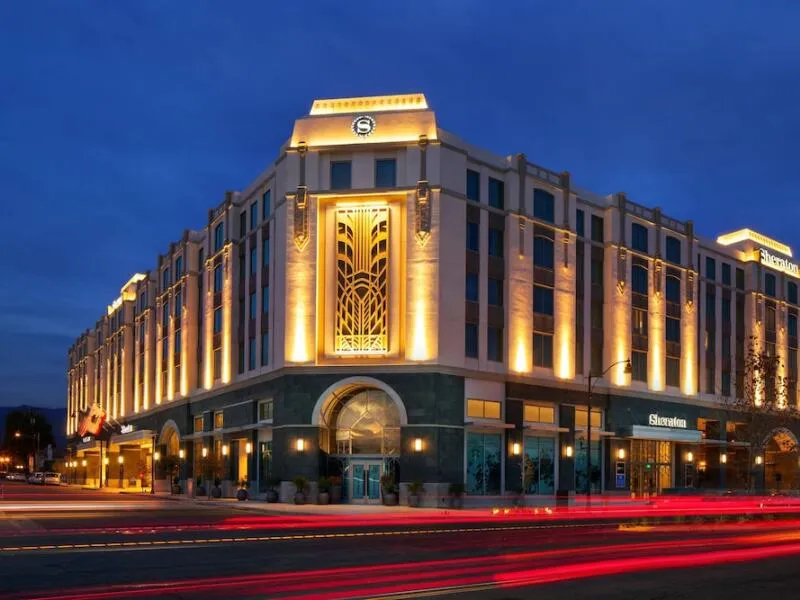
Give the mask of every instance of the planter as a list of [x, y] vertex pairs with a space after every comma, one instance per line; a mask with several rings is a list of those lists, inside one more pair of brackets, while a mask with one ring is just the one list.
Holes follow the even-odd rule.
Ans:
[[460, 496], [450, 496], [449, 502], [451, 508], [456, 509], [461, 509], [463, 506], [463, 497], [459, 495]]
[[412, 493], [408, 495], [408, 506], [411, 507], [419, 507], [421, 502], [421, 496], [418, 494]]
[[294, 503], [297, 505], [301, 505], [305, 504], [306, 500], [306, 497], [304, 493], [300, 492], [296, 492], [294, 496]]
[[396, 506], [398, 503], [398, 498], [397, 494], [393, 492], [384, 493], [383, 498], [385, 506]]
[[212, 488], [211, 492], [211, 496], [216, 499], [218, 499], [222, 497], [222, 490], [220, 486], [216, 486]]
[[266, 491], [265, 496], [266, 502], [271, 503], [277, 503], [279, 499], [279, 495], [274, 489], [270, 489]]
[[334, 485], [331, 489], [331, 503], [337, 504], [341, 502], [342, 494], [342, 487], [339, 485]]
[[245, 501], [249, 498], [247, 490], [242, 488], [237, 491], [237, 495], [236, 496], [238, 501]]
[[320, 492], [318, 498], [318, 504], [321, 505], [328, 505], [330, 502], [330, 493], [328, 492]]

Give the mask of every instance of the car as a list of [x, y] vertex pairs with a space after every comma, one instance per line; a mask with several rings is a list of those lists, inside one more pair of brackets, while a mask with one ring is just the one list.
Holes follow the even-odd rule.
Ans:
[[56, 472], [45, 472], [43, 479], [43, 484], [48, 485], [61, 485], [61, 475]]
[[6, 479], [8, 481], [18, 481], [25, 482], [26, 478], [25, 474], [21, 472], [8, 472]]
[[27, 481], [30, 484], [44, 484], [44, 474], [41, 472], [36, 472], [29, 475]]

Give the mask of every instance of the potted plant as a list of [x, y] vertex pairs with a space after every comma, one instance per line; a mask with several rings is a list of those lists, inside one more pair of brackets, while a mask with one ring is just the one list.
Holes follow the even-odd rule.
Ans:
[[412, 481], [408, 486], [408, 505], [411, 507], [419, 507], [424, 489], [423, 483], [420, 481]]
[[173, 486], [177, 485], [175, 481], [179, 482], [178, 474], [180, 469], [180, 459], [174, 455], [166, 455], [162, 463], [163, 473], [167, 480], [167, 482], [170, 486], [171, 493], [176, 493]]
[[202, 478], [203, 477], [199, 476], [196, 479], [196, 495], [199, 496], [204, 496], [206, 495], [206, 491], [204, 486], [203, 485]]
[[342, 495], [342, 478], [339, 476], [333, 476], [329, 477], [331, 485], [330, 498], [331, 503], [340, 503]]
[[279, 495], [277, 489], [280, 485], [280, 480], [272, 478], [267, 481], [266, 489], [265, 498], [268, 503], [276, 503], [279, 499]]
[[318, 481], [318, 487], [319, 493], [318, 504], [323, 505], [329, 504], [330, 500], [331, 480], [327, 477], [320, 477]]
[[211, 494], [213, 498], [217, 499], [222, 497], [221, 480], [218, 476], [214, 478], [214, 486], [211, 491]]
[[243, 478], [238, 483], [239, 488], [237, 492], [237, 497], [236, 495], [238, 501], [243, 501], [247, 500], [249, 496], [248, 491], [249, 484], [248, 480]]
[[299, 476], [292, 479], [296, 489], [294, 500], [295, 504], [300, 505], [305, 504], [306, 498], [306, 491], [308, 486], [308, 482], [306, 478], [301, 476]]
[[451, 483], [449, 487], [450, 506], [453, 508], [459, 509], [463, 507], [464, 483]]
[[172, 480], [172, 494], [178, 495], [182, 492], [178, 475], [175, 475]]
[[385, 505], [390, 506], [394, 506], [398, 504], [397, 487], [394, 481], [394, 476], [387, 472], [382, 475], [380, 481], [383, 494], [383, 500]]

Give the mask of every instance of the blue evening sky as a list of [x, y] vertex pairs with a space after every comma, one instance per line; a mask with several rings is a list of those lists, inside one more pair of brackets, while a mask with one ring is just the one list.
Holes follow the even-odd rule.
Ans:
[[442, 127], [502, 155], [525, 152], [530, 160], [554, 170], [570, 170], [577, 185], [602, 194], [625, 190], [630, 198], [682, 219], [694, 219], [699, 233], [709, 236], [746, 225], [800, 248], [796, 232], [800, 179], [795, 142], [800, 138], [800, 3], [788, 0], [676, 0], [491, 2], [472, 0], [297, 2], [182, 0], [91, 1], [27, 0], [0, 5], [0, 253], [3, 267], [0, 288], [0, 405], [64, 406], [66, 353], [75, 337], [94, 322], [133, 272], [148, 269], [184, 229], [204, 226], [207, 209], [219, 203], [226, 189], [241, 189], [270, 163], [313, 98], [424, 91]]

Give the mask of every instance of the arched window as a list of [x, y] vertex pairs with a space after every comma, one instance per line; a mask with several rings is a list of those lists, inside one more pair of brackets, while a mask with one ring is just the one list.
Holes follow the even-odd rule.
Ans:
[[382, 390], [363, 388], [346, 396], [332, 406], [330, 411], [324, 417], [323, 427], [328, 431], [329, 451], [333, 454], [345, 455], [360, 454], [387, 456], [400, 454], [400, 416], [397, 404]]

